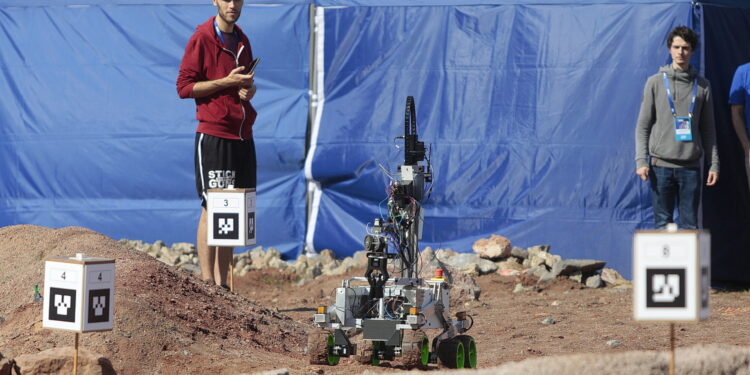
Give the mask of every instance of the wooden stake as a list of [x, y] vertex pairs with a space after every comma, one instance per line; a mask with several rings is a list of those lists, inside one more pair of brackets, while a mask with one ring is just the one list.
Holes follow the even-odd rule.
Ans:
[[233, 292], [234, 292], [233, 282], [234, 264], [233, 265], [234, 261], [233, 258], [231, 262], [230, 261], [229, 279], [229, 283], [230, 291]]
[[73, 375], [77, 375], [78, 373], [78, 357], [79, 337], [79, 333], [75, 332], [75, 347], [73, 361]]
[[675, 375], [675, 356], [676, 358], [675, 351], [675, 336], [674, 323], [670, 323], [670, 344], [671, 350], [669, 368], [669, 375]]

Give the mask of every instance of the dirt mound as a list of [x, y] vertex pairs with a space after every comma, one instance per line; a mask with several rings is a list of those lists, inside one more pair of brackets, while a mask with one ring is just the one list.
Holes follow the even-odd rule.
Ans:
[[32, 302], [33, 288], [36, 283], [43, 291], [44, 259], [58, 256], [71, 256], [76, 253], [116, 259], [116, 313], [113, 331], [82, 334], [81, 345], [110, 359], [117, 370], [123, 373], [177, 373], [188, 368], [193, 373], [245, 372], [257, 368], [268, 368], [278, 357], [302, 358], [305, 344], [305, 326], [272, 308], [267, 307], [199, 280], [190, 274], [179, 271], [108, 237], [84, 228], [71, 227], [58, 229], [23, 225], [0, 228], [0, 300], [0, 352], [8, 358], [73, 344], [73, 333], [41, 328], [42, 303]]
[[[603, 374], [616, 375], [647, 374], [658, 375], [668, 373], [670, 357], [670, 351], [631, 351], [621, 353], [564, 355], [540, 358], [534, 358], [490, 368], [475, 370], [463, 370], [435, 371], [430, 375], [503, 375], [526, 374], [551, 375]], [[680, 348], [676, 350], [675, 372], [682, 375], [705, 375], [746, 374], [750, 373], [750, 348], [719, 344], [699, 345], [686, 348]], [[393, 375], [419, 374], [424, 373], [417, 371], [393, 373]], [[373, 375], [377, 372], [365, 371], [360, 375]]]
[[[275, 269], [255, 270], [235, 279], [236, 293], [228, 293], [105, 236], [83, 228], [52, 229], [30, 226], [0, 227], [0, 353], [9, 358], [73, 345], [73, 333], [41, 328], [41, 303], [32, 303], [33, 285], [43, 283], [43, 259], [82, 252], [92, 256], [116, 258], [117, 266], [115, 327], [113, 331], [81, 335], [81, 347], [110, 360], [119, 374], [252, 374], [259, 371], [286, 368], [291, 374], [342, 375], [404, 372], [397, 362], [384, 361], [380, 367], [358, 364], [351, 358], [343, 358], [338, 366], [312, 366], [304, 354], [305, 330], [312, 328], [311, 319], [317, 305], [331, 305], [335, 300], [335, 290], [345, 278], [364, 275], [364, 269], [358, 268], [338, 276], [324, 276], [302, 284], [295, 274]], [[666, 373], [664, 350], [669, 348], [669, 324], [661, 322], [637, 322], [632, 319], [632, 287], [585, 288], [580, 284], [561, 277], [538, 285], [535, 279], [505, 276], [495, 273], [475, 278], [482, 292], [479, 300], [451, 301], [451, 311], [466, 310], [475, 318], [475, 325], [469, 332], [477, 341], [480, 373]], [[712, 291], [711, 296], [711, 317], [699, 323], [688, 322], [675, 324], [678, 373], [689, 373], [687, 369], [698, 369], [699, 373], [745, 373], [750, 353], [750, 293], [746, 291]], [[611, 363], [620, 367], [604, 370], [579, 371], [583, 366]], [[629, 372], [628, 367], [651, 365]], [[429, 329], [427, 333], [432, 339], [438, 332]], [[516, 292], [518, 283], [527, 288]], [[431, 364], [429, 374], [438, 368]]]

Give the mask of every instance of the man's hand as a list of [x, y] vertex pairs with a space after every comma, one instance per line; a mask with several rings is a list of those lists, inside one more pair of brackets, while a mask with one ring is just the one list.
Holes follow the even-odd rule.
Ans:
[[240, 66], [231, 71], [224, 79], [227, 86], [230, 87], [234, 86], [239, 87], [246, 87], [251, 86], [253, 81], [254, 73], [250, 74], [240, 74], [246, 67]]
[[192, 90], [191, 97], [196, 98], [202, 98], [213, 94], [219, 91], [235, 87], [249, 87], [253, 85], [253, 81], [254, 73], [250, 74], [241, 74], [240, 72], [244, 70], [244, 67], [240, 66], [232, 70], [226, 77], [209, 81], [196, 82]]
[[714, 186], [717, 182], [719, 177], [718, 172], [710, 171], [708, 174], [707, 182], [706, 185], [709, 186]]
[[239, 96], [242, 101], [247, 101], [251, 100], [254, 96], [257, 90], [257, 87], [253, 84], [248, 88], [241, 87], [239, 90]]
[[641, 181], [646, 181], [648, 180], [649, 168], [647, 167], [641, 167], [636, 170], [636, 174], [643, 180]]

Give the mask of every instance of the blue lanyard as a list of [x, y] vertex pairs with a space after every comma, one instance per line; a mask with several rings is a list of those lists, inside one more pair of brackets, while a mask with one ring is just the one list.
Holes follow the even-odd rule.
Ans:
[[[215, 31], [218, 37], [221, 41], [221, 42], [225, 44], [222, 32], [218, 26], [216, 19], [214, 19], [214, 23]], [[236, 29], [235, 31], [234, 28], [232, 33], [236, 35]]]
[[[666, 72], [662, 72], [663, 74], [663, 79], [665, 86], [668, 100], [673, 117], [677, 117], [677, 116], [670, 88], [669, 83]], [[694, 80], [692, 96], [691, 103], [688, 116], [692, 118], [693, 113], [697, 94], [698, 80], [697, 75]]]

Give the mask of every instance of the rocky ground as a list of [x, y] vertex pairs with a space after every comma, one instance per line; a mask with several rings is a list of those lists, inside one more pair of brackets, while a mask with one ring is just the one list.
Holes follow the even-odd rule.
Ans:
[[[13, 359], [28, 370], [40, 353], [54, 356], [72, 352], [73, 333], [41, 328], [41, 303], [32, 301], [34, 284], [43, 284], [43, 259], [80, 253], [117, 259], [116, 317], [113, 331], [82, 334], [81, 347], [90, 353], [85, 358], [104, 369], [110, 363], [112, 371], [120, 374], [239, 374], [286, 368], [289, 374], [354, 374], [405, 371], [397, 363], [383, 363], [380, 367], [357, 365], [345, 359], [335, 367], [309, 365], [305, 356], [306, 331], [312, 328], [311, 317], [317, 304], [332, 304], [332, 292], [343, 278], [363, 275], [364, 269], [352, 258], [352, 267], [335, 275], [301, 276], [294, 267], [241, 268], [235, 277], [235, 292], [227, 292], [201, 281], [191, 272], [158, 261], [142, 251], [84, 228], [50, 229], [36, 226], [0, 227], [0, 368]], [[515, 259], [505, 253], [505, 259], [492, 262], [499, 268], [480, 276], [483, 270], [467, 276], [462, 288], [471, 292], [454, 299], [454, 308], [466, 309], [476, 320], [470, 332], [477, 339], [480, 367], [491, 373], [525, 373], [521, 366], [532, 366], [534, 373], [579, 374], [584, 368], [599, 373], [666, 373], [666, 354], [655, 352], [669, 349], [669, 325], [666, 323], [640, 323], [632, 320], [632, 290], [626, 282], [617, 286], [586, 287], [586, 280], [596, 275], [606, 279], [600, 269], [591, 275], [574, 268], [558, 266], [563, 273], [551, 278], [547, 273], [556, 271], [544, 262], [532, 266], [517, 248]], [[699, 323], [676, 324], [678, 374], [699, 366], [703, 371], [693, 373], [742, 373], [749, 370], [750, 292], [712, 292], [712, 318]], [[498, 264], [509, 260], [523, 266], [517, 273], [502, 270]], [[618, 370], [586, 367], [592, 360], [612, 366], [622, 364]], [[698, 362], [696, 358], [710, 357], [715, 362]], [[453, 271], [457, 278], [467, 274], [456, 268]], [[307, 269], [316, 261], [305, 261]]]

